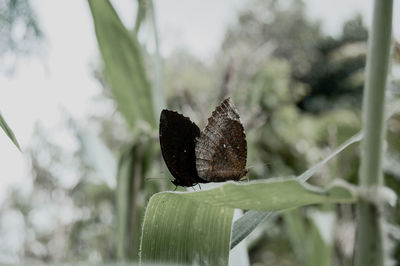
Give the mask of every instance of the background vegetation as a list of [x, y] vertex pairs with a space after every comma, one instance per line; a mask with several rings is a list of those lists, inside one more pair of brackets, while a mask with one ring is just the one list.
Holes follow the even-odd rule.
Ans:
[[[93, 74], [104, 89], [98, 100], [112, 106], [107, 114], [95, 115], [88, 121], [75, 121], [65, 114], [65, 122], [79, 147], [74, 154], [61, 149], [38, 124], [34, 140], [28, 152], [31, 164], [32, 192], [27, 195], [17, 188], [11, 191], [0, 209], [0, 214], [13, 210], [20, 212], [24, 218], [26, 235], [22, 257], [27, 261], [64, 262], [88, 261], [97, 262], [110, 262], [118, 260], [137, 260], [144, 210], [149, 198], [156, 192], [175, 189], [169, 181], [171, 177], [160, 156], [157, 122], [160, 110], [167, 106], [188, 116], [202, 128], [212, 109], [225, 97], [231, 96], [238, 108], [247, 135], [249, 179], [253, 180], [294, 175], [299, 175], [329, 155], [334, 149], [361, 129], [361, 107], [368, 33], [361, 16], [357, 16], [343, 24], [341, 35], [334, 37], [324, 35], [318, 22], [312, 21], [306, 16], [304, 2], [295, 1], [283, 6], [277, 1], [253, 1], [238, 13], [237, 22], [229, 27], [220, 50], [213, 61], [204, 63], [183, 49], [177, 50], [166, 58], [160, 57], [154, 8], [150, 1], [140, 1], [134, 29], [125, 29], [108, 1], [89, 1], [103, 62], [94, 67]], [[285, 212], [257, 228], [246, 241], [250, 265], [352, 265], [355, 237], [355, 207], [348, 204], [333, 205], [325, 204]], [[310, 179], [309, 183], [319, 186], [326, 186], [334, 179], [342, 179], [357, 184], [359, 165], [359, 145], [353, 145], [342, 152], [327, 164]], [[383, 166], [385, 183], [398, 194], [400, 187], [400, 115], [395, 115], [387, 121], [387, 146]], [[392, 240], [399, 240], [400, 208], [388, 208], [387, 225], [389, 229], [390, 256], [395, 264], [400, 265], [400, 245]], [[156, 48], [150, 52], [136, 38], [143, 26], [152, 34]], [[40, 39], [41, 33], [30, 10], [22, 15], [32, 32], [26, 39], [35, 36], [34, 43]], [[19, 1], [6, 1], [10, 16], [17, 17], [20, 6], [14, 3], [27, 3]], [[75, 214], [71, 218], [55, 217], [54, 213], [58, 207]], [[73, 185], [63, 182], [69, 170], [80, 177]], [[395, 95], [399, 93], [395, 75], [390, 78], [390, 93]], [[52, 221], [45, 227], [35, 224], [37, 215]], [[0, 44], [15, 52], [22, 50], [18, 43]], [[92, 128], [99, 128], [100, 135], [93, 134]], [[10, 25], [9, 21], [0, 21], [0, 25]], [[113, 49], [114, 45], [121, 45], [125, 49]], [[325, 230], [334, 232], [327, 236]], [[114, 181], [107, 181], [111, 175]]]

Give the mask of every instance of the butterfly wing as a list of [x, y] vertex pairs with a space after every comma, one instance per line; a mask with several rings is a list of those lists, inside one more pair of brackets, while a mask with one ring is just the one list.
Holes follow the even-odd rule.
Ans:
[[159, 137], [162, 155], [167, 166], [172, 175], [175, 179], [172, 183], [178, 186], [186, 187], [194, 185], [202, 181], [198, 176], [195, 161], [195, 138], [200, 136], [200, 128], [188, 118], [176, 112], [166, 110], [162, 110], [160, 117]]
[[226, 98], [216, 109], [212, 114], [205, 129], [201, 132], [200, 137], [196, 138], [196, 145], [195, 149], [196, 157], [196, 166], [199, 177], [210, 182], [221, 182], [229, 180], [238, 180], [246, 174], [247, 146], [245, 134], [243, 126], [240, 121], [239, 115], [230, 98]]

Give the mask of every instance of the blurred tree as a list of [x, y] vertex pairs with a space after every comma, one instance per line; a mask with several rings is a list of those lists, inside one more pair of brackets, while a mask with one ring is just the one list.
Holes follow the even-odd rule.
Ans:
[[293, 99], [301, 110], [316, 113], [328, 110], [338, 105], [352, 106], [360, 101], [363, 82], [362, 74], [365, 63], [365, 58], [367, 31], [362, 22], [360, 15], [344, 24], [341, 36], [335, 38], [325, 36], [320, 29], [319, 23], [310, 21], [305, 14], [305, 4], [301, 1], [291, 1], [283, 3], [275, 0], [268, 1], [257, 1], [247, 9], [239, 14], [238, 23], [230, 28], [227, 33], [222, 47], [225, 55], [234, 57], [237, 64], [246, 69], [247, 76], [252, 76], [259, 66], [267, 57], [271, 56], [287, 60], [291, 68], [291, 81], [289, 86]]
[[229, 29], [223, 44], [223, 49], [228, 52], [236, 53], [243, 49], [246, 54], [251, 55], [250, 51], [260, 51], [266, 47], [270, 47], [266, 54], [267, 56], [271, 53], [276, 56], [287, 59], [292, 67], [292, 72], [296, 75], [301, 75], [307, 72], [311, 67], [310, 61], [316, 56], [315, 45], [321, 37], [321, 32], [319, 24], [314, 22], [309, 21], [305, 14], [305, 4], [301, 1], [291, 1], [283, 3], [275, 0], [270, 0], [266, 1], [253, 1], [253, 4], [239, 14], [238, 23]]
[[24, 259], [30, 261], [44, 261], [48, 262], [77, 261], [85, 260], [94, 262], [103, 261], [108, 261], [115, 257], [115, 242], [113, 237], [115, 230], [115, 219], [113, 212], [115, 208], [114, 193], [106, 184], [99, 182], [93, 169], [86, 164], [77, 145], [72, 145], [71, 150], [53, 143], [54, 134], [48, 134], [42, 127], [37, 126], [35, 130], [35, 137], [29, 152], [31, 164], [32, 183], [28, 191], [17, 189], [12, 190], [9, 199], [6, 204], [8, 209], [15, 209], [22, 212], [25, 222], [25, 230], [26, 234], [23, 251]]
[[327, 37], [320, 39], [314, 50], [319, 54], [313, 59], [311, 70], [301, 75], [295, 76], [295, 79], [306, 84], [310, 87], [309, 93], [297, 103], [302, 110], [317, 113], [334, 107], [339, 105], [362, 107], [360, 105], [363, 86], [363, 77], [365, 62], [367, 31], [362, 22], [362, 18], [359, 14], [358, 16], [344, 24], [342, 34], [339, 38]]
[[205, 63], [195, 57], [183, 49], [177, 49], [170, 54], [165, 60], [165, 85], [166, 95], [169, 109], [178, 110], [188, 116], [201, 127], [209, 116], [210, 108], [214, 105], [218, 104], [217, 96], [219, 92], [219, 84], [221, 76], [221, 69], [219, 65], [214, 63]]
[[43, 34], [39, 26], [36, 15], [29, 1], [25, 0], [0, 0], [0, 58], [2, 62], [1, 67], [8, 71], [13, 69], [19, 56], [25, 56], [37, 51], [43, 38]]

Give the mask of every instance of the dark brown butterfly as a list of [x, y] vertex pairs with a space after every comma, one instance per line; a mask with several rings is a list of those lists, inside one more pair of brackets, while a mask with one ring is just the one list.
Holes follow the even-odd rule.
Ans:
[[168, 168], [175, 179], [171, 182], [177, 186], [189, 187], [199, 183], [216, 182], [223, 182], [229, 180], [239, 180], [248, 173], [246, 169], [247, 147], [244, 129], [241, 123], [237, 110], [229, 98], [226, 98], [216, 109], [212, 114], [205, 129], [201, 132], [195, 123], [191, 122], [189, 118], [175, 112], [167, 110], [162, 110], [160, 118], [160, 130], [159, 128], [161, 152]]

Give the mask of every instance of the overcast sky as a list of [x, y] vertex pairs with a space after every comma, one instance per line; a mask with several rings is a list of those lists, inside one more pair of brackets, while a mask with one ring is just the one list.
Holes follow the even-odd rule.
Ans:
[[[42, 58], [21, 59], [14, 75], [6, 77], [0, 73], [0, 110], [13, 130], [23, 149], [29, 146], [32, 139], [32, 133], [35, 123], [40, 122], [46, 129], [55, 131], [53, 136], [60, 145], [70, 148], [70, 137], [62, 129], [62, 109], [67, 110], [74, 118], [83, 121], [87, 115], [94, 112], [93, 97], [101, 92], [99, 85], [92, 77], [90, 65], [98, 60], [98, 51], [91, 18], [87, 2], [80, 0], [61, 1], [45, 0], [31, 1], [38, 16], [40, 24], [46, 37], [46, 46]], [[237, 10], [249, 2], [242, 0], [160, 0], [155, 2], [161, 42], [161, 49], [164, 55], [177, 47], [183, 47], [204, 60], [210, 59], [220, 46], [227, 25], [234, 21]], [[365, 23], [369, 26], [371, 18], [372, 1], [359, 0], [349, 1], [344, 0], [332, 1], [306, 0], [309, 5], [308, 12], [313, 19], [321, 20], [325, 31], [334, 35], [339, 33], [343, 21], [352, 18], [357, 11], [363, 14]], [[0, 202], [4, 194], [4, 189], [11, 184], [23, 185], [29, 182], [29, 165], [24, 157], [1, 131], [0, 136], [0, 157], [1, 167], [0, 190]], [[133, 25], [135, 14], [135, 0], [113, 0], [124, 22], [129, 26]], [[399, 39], [399, 22], [395, 24], [395, 36]], [[398, 10], [398, 1], [396, 1], [394, 10]], [[398, 22], [398, 12], [394, 16]]]

